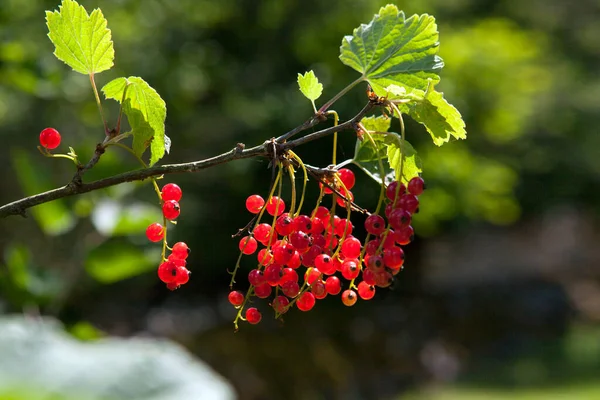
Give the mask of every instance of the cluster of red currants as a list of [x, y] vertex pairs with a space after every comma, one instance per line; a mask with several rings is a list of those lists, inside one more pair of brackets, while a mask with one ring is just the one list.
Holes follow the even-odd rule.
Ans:
[[[416, 212], [418, 207], [418, 196], [424, 189], [423, 181], [419, 176], [408, 183], [408, 193], [405, 185], [394, 182], [386, 188], [389, 203], [386, 208], [387, 224], [384, 218], [375, 214], [369, 216], [364, 223], [368, 234], [365, 246], [353, 234], [353, 225], [349, 219], [341, 218], [329, 209], [318, 205], [310, 215], [285, 213], [285, 201], [273, 195], [265, 205], [265, 199], [255, 194], [246, 199], [246, 208], [252, 213], [262, 215], [263, 209], [275, 218], [275, 224], [257, 223], [251, 233], [240, 240], [239, 245], [240, 251], [247, 256], [257, 252], [258, 267], [248, 273], [250, 287], [246, 295], [236, 290], [230, 292], [228, 298], [231, 304], [241, 311], [250, 297], [267, 298], [275, 291], [275, 296], [271, 304], [277, 316], [285, 313], [294, 303], [300, 311], [309, 311], [315, 306], [316, 300], [341, 293], [342, 302], [347, 306], [353, 306], [359, 297], [366, 300], [374, 298], [375, 287], [388, 287], [402, 267], [404, 260], [404, 253], [401, 247], [413, 240], [413, 231], [410, 225], [412, 213]], [[355, 175], [350, 169], [339, 169], [336, 179], [342, 184], [333, 186], [345, 195], [346, 200], [336, 195], [336, 204], [350, 209], [348, 202], [353, 200], [350, 190], [355, 184]], [[261, 321], [263, 314], [255, 307], [249, 307], [245, 313], [245, 320], [253, 325]], [[342, 291], [342, 279], [350, 281], [348, 289]], [[324, 187], [325, 193], [334, 193], [331, 189]], [[361, 281], [354, 285], [357, 278]], [[263, 246], [259, 251], [259, 243]]]
[[[149, 240], [153, 242], [163, 241], [164, 245], [163, 250], [163, 261], [158, 268], [158, 275], [160, 280], [165, 283], [168, 289], [173, 290], [178, 288], [189, 281], [190, 272], [186, 267], [186, 260], [190, 251], [186, 243], [182, 242], [175, 243], [171, 249], [171, 254], [164, 260], [164, 250], [167, 248], [166, 243], [166, 234], [167, 228], [159, 223], [152, 223], [146, 230], [146, 235]], [[161, 194], [162, 210], [164, 219], [172, 221], [176, 219], [180, 213], [180, 209], [179, 202], [182, 196], [182, 192], [179, 186], [170, 182], [162, 187]]]

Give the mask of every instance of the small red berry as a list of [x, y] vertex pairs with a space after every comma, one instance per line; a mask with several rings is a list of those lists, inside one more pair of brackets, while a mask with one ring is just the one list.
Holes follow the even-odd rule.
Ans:
[[371, 269], [367, 268], [362, 270], [362, 278], [364, 282], [368, 285], [375, 285], [376, 283], [376, 273]]
[[348, 306], [352, 306], [356, 303], [357, 299], [357, 297], [356, 293], [352, 290], [350, 289], [346, 289], [342, 294], [342, 301], [344, 305]]
[[270, 265], [273, 261], [273, 256], [271, 252], [265, 248], [263, 248], [258, 252], [258, 256], [257, 258], [259, 262], [261, 265], [266, 266]]
[[252, 269], [248, 275], [248, 280], [251, 285], [258, 286], [266, 282], [266, 278], [264, 276], [263, 272], [257, 269]]
[[367, 262], [367, 267], [371, 270], [375, 272], [378, 272], [383, 270], [385, 265], [382, 257], [377, 255], [373, 255], [371, 256], [370, 256]]
[[268, 283], [264, 283], [262, 284], [254, 287], [254, 291], [255, 295], [259, 298], [264, 298], [262, 299], [269, 297], [272, 291], [271, 287]]
[[352, 235], [353, 229], [353, 225], [351, 221], [347, 219], [340, 219], [338, 218], [334, 223], [335, 235], [341, 237], [345, 235], [348, 236]]
[[340, 293], [341, 289], [341, 284], [340, 279], [336, 276], [331, 276], [326, 279], [325, 284], [326, 289], [328, 294], [332, 295], [336, 295]]
[[238, 307], [242, 305], [244, 300], [244, 295], [239, 291], [231, 291], [228, 296], [229, 301], [234, 307]]
[[298, 269], [302, 262], [301, 258], [300, 253], [296, 250], [291, 258], [287, 263], [286, 265], [291, 268], [294, 269]]
[[398, 191], [398, 196], [400, 196], [405, 193], [406, 189], [406, 188], [403, 183], [400, 183], [400, 188], [398, 189], [398, 181], [393, 181], [395, 182], [390, 183], [386, 189], [386, 195], [388, 199], [393, 201], [396, 197], [396, 192]]
[[283, 268], [282, 273], [281, 280], [280, 278], [279, 284], [280, 286], [284, 284], [285, 282], [290, 281], [298, 282], [299, 276], [298, 278], [298, 273], [293, 269], [289, 267], [285, 267], [287, 268]]
[[289, 302], [288, 298], [280, 295], [276, 297], [273, 301], [272, 306], [277, 313], [280, 314], [287, 312], [288, 308]]
[[175, 258], [185, 260], [188, 256], [190, 252], [189, 248], [185, 242], [178, 242], [173, 245], [171, 257], [172, 256]]
[[412, 227], [413, 226], [407, 225], [409, 226], [403, 227], [395, 231], [394, 238], [397, 243], [401, 245], [405, 245], [408, 244], [414, 240], [414, 231]]
[[316, 301], [315, 298], [314, 294], [310, 292], [305, 292], [300, 295], [300, 296], [296, 302], [296, 304], [299, 310], [303, 311], [307, 311], [311, 310], [314, 306]]
[[261, 321], [262, 317], [261, 313], [260, 312], [257, 308], [251, 307], [246, 310], [246, 312], [245, 317], [247, 322], [251, 324], [257, 324]]
[[411, 216], [410, 212], [406, 211], [406, 209], [398, 208], [393, 210], [390, 214], [388, 219], [390, 224], [394, 230], [403, 228], [411, 224]]
[[169, 220], [173, 220], [177, 218], [179, 216], [180, 212], [180, 207], [178, 202], [174, 200], [168, 200], [163, 203], [162, 209], [164, 217]]
[[178, 266], [177, 269], [176, 275], [174, 283], [178, 284], [179, 285], [183, 285], [187, 283], [189, 281], [190, 271], [188, 270], [183, 266]]
[[259, 195], [255, 194], [250, 196], [246, 199], [246, 207], [248, 211], [254, 214], [258, 214], [262, 209], [265, 203], [264, 199]]
[[373, 298], [375, 294], [375, 290], [374, 286], [370, 285], [363, 281], [358, 284], [358, 286], [357, 291], [359, 296], [364, 300], [369, 300]]
[[300, 288], [297, 282], [295, 281], [290, 281], [292, 280], [284, 282], [281, 286], [281, 291], [287, 296], [291, 298], [293, 298], [297, 296], [300, 290]]
[[303, 252], [309, 248], [310, 244], [310, 237], [304, 232], [301, 231], [297, 232], [293, 232], [289, 237], [290, 242], [294, 247], [294, 248], [300, 252]]
[[352, 259], [354, 258], [358, 258], [360, 254], [361, 249], [361, 245], [360, 240], [354, 237], [347, 237], [342, 243], [341, 248], [341, 252], [344, 257]]
[[284, 212], [285, 208], [285, 204], [284, 200], [276, 196], [273, 196], [268, 202], [266, 206], [266, 209], [269, 214], [273, 216], [279, 216]]
[[146, 230], [146, 235], [148, 239], [152, 242], [156, 242], [160, 241], [164, 238], [165, 234], [165, 230], [161, 224], [157, 223], [152, 223], [154, 224], [149, 225], [147, 229]]
[[288, 242], [284, 241], [280, 246], [273, 246], [273, 255], [275, 262], [276, 262], [282, 265], [287, 264], [291, 259], [294, 256], [295, 250], [294, 246]]
[[261, 243], [268, 242], [271, 236], [271, 225], [270, 225], [266, 223], [262, 223], [255, 227], [253, 231], [253, 234], [256, 239], [257, 240], [261, 242]]
[[411, 179], [408, 184], [408, 191], [412, 194], [416, 196], [418, 196], [424, 192], [425, 186], [424, 180], [420, 177], [419, 178], [418, 176]]
[[312, 222], [309, 216], [305, 215], [298, 215], [298, 216], [294, 218], [294, 230], [297, 231], [310, 232], [312, 229]]
[[[340, 179], [343, 183], [345, 187], [349, 190], [353, 188], [355, 184], [355, 176], [353, 172], [349, 169], [345, 168], [341, 168], [338, 172]], [[343, 192], [342, 190], [342, 194], [344, 194]]]
[[272, 265], [267, 266], [264, 271], [264, 276], [267, 282], [270, 286], [277, 286], [279, 283], [283, 275], [283, 269], [280, 265], [274, 264], [270, 264]]
[[354, 201], [354, 196], [352, 192], [348, 190], [347, 192], [341, 192], [341, 194], [345, 197], [343, 198], [337, 195], [337, 204], [341, 207], [346, 208], [347, 206], [347, 201], [352, 202]]
[[418, 197], [413, 194], [407, 193], [402, 196], [399, 201], [399, 207], [400, 207], [406, 210], [407, 212], [412, 213], [418, 212], [419, 202]]
[[344, 278], [348, 280], [356, 279], [355, 278], [359, 276], [360, 270], [356, 259], [346, 259], [343, 263], [341, 268], [341, 272]]
[[324, 299], [327, 295], [328, 294], [326, 290], [325, 283], [321, 280], [316, 280], [311, 286], [311, 291], [317, 300], [318, 299]]
[[375, 235], [380, 235], [385, 229], [385, 220], [379, 215], [373, 214], [366, 218], [365, 223], [365, 228], [368, 233]]
[[275, 225], [277, 233], [282, 236], [287, 236], [294, 231], [294, 219], [287, 213], [285, 213], [278, 217]]
[[317, 268], [308, 268], [305, 274], [305, 280], [307, 284], [312, 285], [316, 280], [321, 279], [322, 273]]
[[330, 218], [330, 214], [328, 209], [327, 208], [323, 206], [319, 206], [316, 211], [314, 216], [324, 221], [328, 220]]
[[176, 283], [178, 272], [177, 273], [178, 267], [172, 261], [167, 261], [160, 264], [158, 268], [158, 276], [161, 281], [168, 284], [171, 283]]
[[239, 244], [239, 248], [242, 253], [246, 255], [248, 255], [252, 254], [257, 250], [258, 244], [255, 238], [251, 236], [245, 236], [240, 240]]
[[397, 269], [401, 267], [404, 261], [404, 254], [403, 250], [399, 247], [393, 246], [395, 247], [388, 248], [384, 250], [383, 260], [385, 265], [389, 268], [393, 269]]
[[47, 149], [53, 149], [57, 148], [60, 144], [61, 140], [61, 135], [56, 129], [52, 128], [46, 128], [41, 131], [39, 139], [41, 145]]
[[179, 202], [181, 200], [182, 196], [182, 192], [181, 188], [177, 185], [172, 183], [167, 183], [169, 184], [164, 185], [161, 192], [161, 197], [163, 201], [167, 201], [172, 200]]
[[332, 259], [329, 255], [325, 254], [319, 254], [315, 259], [314, 263], [316, 268], [324, 274], [328, 275], [332, 275], [336, 272], [336, 268], [334, 263]]
[[172, 291], [173, 291], [179, 288], [181, 286], [175, 283], [167, 283], [166, 286], [166, 288]]

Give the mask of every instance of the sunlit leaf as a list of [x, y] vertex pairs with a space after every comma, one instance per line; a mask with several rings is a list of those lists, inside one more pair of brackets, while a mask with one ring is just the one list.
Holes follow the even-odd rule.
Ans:
[[321, 95], [323, 90], [323, 86], [318, 80], [313, 71], [312, 70], [307, 72], [303, 75], [299, 73], [297, 79], [300, 90], [304, 95], [306, 97], [313, 102], [318, 99]]
[[154, 164], [163, 157], [170, 146], [170, 139], [165, 140], [166, 104], [159, 94], [140, 77], [121, 77], [113, 80], [105, 85], [102, 90], [106, 97], [123, 103], [123, 110], [127, 116], [128, 121], [132, 129], [133, 137], [133, 149], [140, 157], [149, 145], [151, 152], [150, 165]]
[[[412, 145], [406, 140], [402, 141], [400, 135], [395, 134], [386, 136], [390, 145], [387, 148], [387, 152], [389, 164], [395, 173], [396, 181], [401, 176], [402, 182], [407, 183], [414, 177], [418, 176], [422, 171], [421, 161]], [[404, 152], [404, 160], [401, 159]]]
[[100, 9], [96, 9], [89, 15], [83, 6], [72, 0], [63, 0], [58, 11], [46, 11], [46, 19], [49, 32], [48, 36], [55, 46], [55, 56], [81, 74], [95, 74], [113, 67], [114, 53], [113, 43], [111, 39], [111, 32], [107, 27], [107, 22]]
[[361, 124], [369, 131], [382, 132], [387, 132], [391, 125], [391, 118], [382, 115], [380, 116], [374, 116], [366, 117], [361, 120]]

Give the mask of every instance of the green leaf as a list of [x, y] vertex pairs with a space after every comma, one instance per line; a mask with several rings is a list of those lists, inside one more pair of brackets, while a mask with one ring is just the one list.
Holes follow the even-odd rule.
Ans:
[[391, 125], [391, 118], [381, 115], [379, 116], [374, 116], [366, 117], [361, 120], [361, 124], [369, 131], [382, 132], [387, 132]]
[[318, 80], [313, 71], [312, 70], [307, 72], [303, 75], [299, 73], [297, 79], [300, 90], [304, 95], [306, 97], [313, 102], [318, 99], [321, 95], [323, 90], [323, 86]]
[[[412, 145], [406, 140], [402, 141], [400, 135], [395, 134], [392, 136], [388, 135], [386, 139], [389, 143], [387, 150], [388, 161], [391, 168], [394, 169], [396, 180], [399, 180], [400, 172], [402, 169], [401, 181], [406, 184], [414, 177], [418, 176], [422, 171], [422, 165], [421, 161]], [[404, 160], [402, 163], [402, 155], [404, 149]]]
[[[14, 148], [11, 153], [11, 162], [16, 175], [25, 195], [34, 195], [49, 190], [53, 188], [52, 180], [47, 165], [42, 165], [40, 160], [32, 158], [29, 153], [19, 148]], [[31, 213], [38, 224], [45, 234], [50, 235], [59, 235], [70, 231], [75, 225], [76, 219], [71, 211], [67, 208], [63, 199], [60, 199], [39, 205], [31, 209]], [[44, 163], [50, 163], [56, 161], [53, 159], [48, 159], [44, 158]]]
[[[365, 136], [362, 140], [357, 140], [355, 147], [355, 154], [353, 160], [354, 164], [358, 166], [377, 182], [382, 183], [382, 173], [385, 173], [385, 177], [383, 179], [387, 182], [393, 181], [393, 170], [387, 169], [388, 165], [387, 158], [387, 149], [388, 145], [385, 140], [385, 135], [372, 134], [371, 136], [375, 145]], [[367, 120], [367, 125], [373, 126], [375, 122], [381, 125], [381, 121], [374, 118], [372, 124]], [[384, 171], [382, 172], [380, 166], [379, 159], [381, 159], [381, 164], [383, 165]]]
[[145, 254], [139, 247], [121, 239], [116, 240], [110, 240], [95, 248], [89, 252], [85, 265], [86, 269], [91, 276], [101, 283], [112, 283], [144, 273], [156, 268], [156, 257], [149, 254]]
[[78, 72], [91, 75], [109, 69], [113, 66], [114, 54], [113, 43], [111, 39], [111, 32], [107, 27], [107, 22], [100, 9], [96, 9], [89, 15], [83, 6], [72, 0], [63, 0], [58, 11], [46, 11], [46, 20], [49, 31], [48, 35], [55, 47], [55, 54], [58, 59], [64, 62]]
[[396, 85], [404, 88], [408, 92], [415, 90], [426, 90], [429, 79], [434, 83], [440, 81], [436, 71], [443, 67], [443, 60], [438, 56], [438, 33], [435, 18], [427, 14], [419, 15], [414, 15], [406, 19], [404, 13], [394, 5], [388, 5], [381, 8], [369, 24], [363, 24], [353, 31], [353, 35], [345, 36], [342, 41], [340, 58], [343, 63], [361, 73], [364, 80], [368, 81], [377, 95], [382, 96], [388, 95], [385, 89], [391, 85]]
[[440, 146], [449, 141], [451, 136], [457, 139], [466, 139], [466, 135], [465, 124], [459, 111], [445, 100], [442, 93], [432, 90], [420, 101], [404, 104], [399, 107], [400, 111], [407, 114], [418, 122], [424, 125], [431, 136], [435, 145]]
[[132, 129], [133, 139], [133, 149], [137, 155], [141, 156], [149, 145], [151, 152], [150, 166], [154, 164], [164, 156], [171, 143], [170, 139], [165, 139], [166, 104], [159, 94], [140, 77], [132, 77], [126, 78], [122, 77], [115, 79], [104, 86], [102, 90], [107, 99], [112, 99], [122, 102], [124, 112]]

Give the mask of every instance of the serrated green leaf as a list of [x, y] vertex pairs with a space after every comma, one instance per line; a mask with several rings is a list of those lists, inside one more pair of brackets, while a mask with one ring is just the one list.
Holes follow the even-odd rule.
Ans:
[[381, 115], [379, 116], [374, 116], [366, 117], [361, 120], [361, 124], [369, 131], [382, 132], [387, 132], [391, 125], [391, 118]]
[[[355, 154], [353, 160], [353, 162], [369, 175], [373, 179], [381, 184], [382, 178], [382, 174], [385, 174], [384, 180], [387, 182], [393, 180], [393, 170], [387, 169], [388, 165], [387, 158], [387, 149], [388, 145], [385, 141], [385, 135], [380, 135], [372, 134], [373, 142], [372, 142], [366, 137], [361, 140], [357, 140], [355, 147]], [[374, 118], [372, 119], [380, 124], [382, 123]], [[381, 158], [381, 164], [378, 162]], [[381, 166], [383, 166], [383, 171], [381, 170]], [[375, 130], [373, 129], [366, 128], [370, 130]]]
[[76, 71], [85, 74], [95, 74], [109, 69], [113, 66], [114, 54], [113, 43], [111, 39], [111, 32], [107, 27], [107, 22], [100, 9], [96, 9], [89, 15], [83, 6], [72, 0], [63, 0], [58, 11], [46, 11], [46, 20], [49, 31], [48, 35], [55, 47], [55, 54], [58, 59], [64, 62]]
[[406, 19], [404, 13], [394, 5], [388, 5], [381, 8], [369, 24], [363, 24], [353, 31], [353, 35], [345, 36], [342, 42], [340, 58], [343, 63], [349, 66], [362, 74], [364, 80], [368, 81], [377, 95], [382, 96], [390, 95], [384, 90], [391, 85], [396, 85], [402, 87], [408, 92], [415, 90], [426, 90], [429, 80], [436, 84], [440, 79], [436, 71], [443, 67], [443, 60], [437, 55], [438, 49], [438, 33], [435, 18], [427, 14], [419, 15], [414, 15]]
[[318, 99], [321, 95], [323, 90], [323, 84], [319, 83], [318, 79], [312, 70], [307, 72], [303, 75], [299, 73], [297, 79], [300, 90], [303, 94], [306, 97], [313, 102]]
[[170, 148], [170, 139], [165, 141], [165, 133], [166, 105], [160, 95], [141, 78], [137, 77], [115, 78], [101, 89], [107, 99], [113, 99], [123, 103], [123, 110], [132, 129], [133, 139], [133, 149], [137, 155], [141, 156], [149, 145], [151, 152], [150, 166], [154, 164], [164, 156], [168, 143]]
[[[391, 139], [387, 149], [388, 160], [390, 167], [394, 170], [396, 179], [401, 176], [401, 181], [406, 184], [414, 177], [418, 176], [422, 171], [422, 166], [421, 161], [412, 145], [406, 140], [402, 141], [400, 135], [396, 134], [392, 136], [387, 135], [387, 139]], [[402, 163], [402, 150], [404, 150], [404, 160]]]
[[413, 102], [399, 106], [400, 112], [407, 113], [411, 118], [424, 125], [432, 138], [435, 145], [440, 146], [449, 141], [451, 136], [457, 139], [466, 139], [466, 135], [465, 124], [459, 111], [445, 100], [442, 92], [431, 90], [422, 101]]

